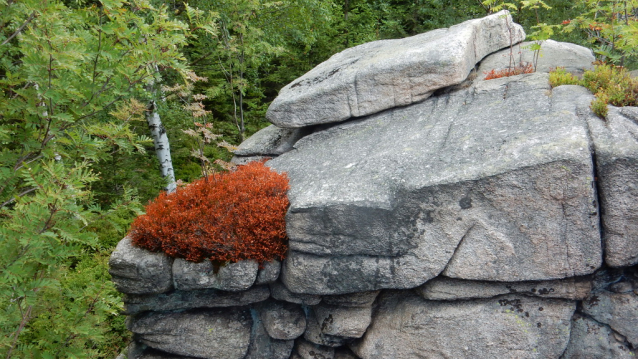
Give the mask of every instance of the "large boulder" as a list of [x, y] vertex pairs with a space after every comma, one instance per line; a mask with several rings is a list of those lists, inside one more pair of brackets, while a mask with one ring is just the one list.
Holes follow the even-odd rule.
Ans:
[[119, 242], [111, 256], [109, 262], [109, 272], [118, 291], [123, 293], [138, 294], [154, 294], [167, 292], [173, 288], [172, 270], [173, 259], [162, 253], [155, 253], [134, 246], [130, 237], [127, 236]]
[[401, 359], [426, 358], [558, 358], [567, 346], [570, 333], [570, 320], [575, 308], [575, 303], [564, 300], [509, 296], [483, 300], [450, 302], [444, 301], [427, 301], [415, 295], [404, 292], [395, 292], [387, 295], [380, 299], [380, 306], [377, 310], [372, 324], [361, 341], [352, 347], [356, 354], [363, 359], [377, 359], [386, 358]]
[[337, 54], [282, 89], [269, 108], [266, 117], [278, 127], [300, 127], [324, 123], [339, 122], [350, 118], [368, 115], [387, 109], [411, 104], [429, 97], [435, 90], [462, 82], [481, 59], [491, 53], [521, 41], [526, 37], [521, 25], [514, 24], [508, 12], [503, 11], [480, 19], [470, 20], [447, 29], [440, 29], [402, 39], [374, 41], [348, 49]]
[[601, 247], [593, 169], [586, 121], [578, 116], [591, 100], [591, 95], [582, 87], [550, 88], [547, 74], [531, 74], [475, 83], [471, 86], [418, 103], [338, 125], [302, 138], [292, 150], [268, 162], [274, 170], [287, 172], [291, 186], [289, 193], [291, 206], [286, 218], [290, 252], [282, 268], [281, 280], [292, 292], [321, 295], [350, 293], [387, 288], [414, 288], [441, 273], [453, 278], [492, 281], [526, 281], [550, 280], [590, 274], [601, 265]]
[[635, 212], [638, 207], [638, 107], [617, 108], [609, 105], [609, 112], [607, 118], [603, 120], [593, 115], [588, 116], [589, 128], [592, 134], [594, 148], [596, 155], [598, 186], [600, 191], [601, 219], [604, 231], [605, 251], [605, 261], [609, 266], [616, 267], [630, 266], [638, 264], [638, 217]]
[[242, 359], [246, 356], [250, 342], [252, 323], [250, 311], [231, 308], [200, 311], [169, 313], [150, 312], [131, 318], [128, 327], [134, 334], [136, 340], [151, 347], [168, 353], [199, 358], [216, 359]]

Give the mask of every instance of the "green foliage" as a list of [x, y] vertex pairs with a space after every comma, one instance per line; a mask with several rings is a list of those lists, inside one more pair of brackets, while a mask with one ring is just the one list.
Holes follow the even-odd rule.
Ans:
[[602, 118], [606, 118], [608, 111], [607, 107], [609, 104], [620, 107], [625, 106], [638, 106], [638, 80], [630, 76], [629, 72], [625, 68], [603, 63], [598, 63], [593, 71], [586, 71], [581, 81], [573, 75], [565, 72], [565, 69], [557, 69], [550, 73], [550, 84], [554, 87], [562, 85], [571, 84], [581, 85], [589, 89], [596, 97], [592, 102], [591, 107], [594, 113]]
[[[97, 3], [76, 2], [71, 8], [58, 1], [0, 1], [0, 168], [0, 250], [3, 254], [0, 263], [0, 353], [5, 357], [112, 357], [114, 347], [105, 345], [105, 335], [113, 331], [103, 321], [115, 313], [119, 303], [107, 281], [104, 249], [92, 223], [120, 218], [123, 211], [136, 211], [140, 206], [134, 190], [125, 185], [109, 190], [95, 171], [96, 165], [134, 154], [143, 154], [149, 138], [136, 134], [130, 122], [109, 113], [126, 100], [144, 94], [145, 83], [158, 80], [156, 67], [187, 79], [188, 74], [179, 48], [186, 44], [187, 24], [171, 20], [165, 7], [155, 7], [147, 1], [104, 1]], [[102, 262], [93, 271], [79, 270], [98, 257]], [[106, 178], [119, 178], [120, 174], [108, 174]]]
[[586, 11], [570, 20], [566, 21], [564, 31], [568, 33], [576, 30], [584, 34], [598, 56], [600, 60], [622, 66], [638, 67], [638, 0], [615, 0], [607, 1], [579, 0], [578, 3], [585, 7]]
[[549, 77], [550, 85], [553, 87], [557, 87], [563, 85], [576, 85], [580, 84], [580, 79], [571, 73], [567, 72], [564, 68], [557, 68], [549, 73]]

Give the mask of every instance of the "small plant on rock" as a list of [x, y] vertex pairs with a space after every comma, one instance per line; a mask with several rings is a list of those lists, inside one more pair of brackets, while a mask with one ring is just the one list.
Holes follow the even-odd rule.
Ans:
[[214, 174], [179, 188], [172, 194], [163, 193], [146, 207], [146, 214], [138, 217], [133, 223], [130, 235], [135, 245], [153, 251], [162, 251], [173, 257], [179, 257], [198, 262], [207, 259], [218, 262], [235, 262], [241, 260], [253, 259], [261, 263], [275, 259], [283, 259], [287, 250], [285, 224], [285, 216], [289, 203], [286, 194], [288, 187], [287, 175], [273, 172], [261, 162], [254, 162], [238, 167], [235, 171]]
[[594, 71], [586, 71], [581, 81], [573, 75], [568, 73], [563, 69], [558, 68], [550, 73], [550, 83], [553, 88], [562, 85], [580, 85], [589, 89], [596, 97], [592, 102], [591, 107], [593, 112], [601, 118], [606, 118], [608, 111], [607, 106], [609, 104], [620, 107], [625, 106], [638, 106], [638, 80], [631, 77], [628, 71], [623, 67], [613, 65], [604, 63], [597, 63]]
[[500, 70], [493, 69], [489, 72], [485, 72], [486, 75], [485, 80], [498, 79], [496, 78], [508, 77], [517, 75], [533, 73], [534, 69], [533, 65], [531, 63], [524, 65], [525, 64], [520, 64], [512, 68], [508, 68]]

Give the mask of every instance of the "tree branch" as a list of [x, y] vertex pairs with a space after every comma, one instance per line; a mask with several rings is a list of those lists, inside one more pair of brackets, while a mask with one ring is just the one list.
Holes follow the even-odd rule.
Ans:
[[32, 20], [35, 16], [36, 14], [35, 10], [34, 12], [32, 12], [28, 19], [17, 29], [14, 33], [3, 42], [0, 46], [3, 45], [7, 44], [9, 42], [23, 30]]

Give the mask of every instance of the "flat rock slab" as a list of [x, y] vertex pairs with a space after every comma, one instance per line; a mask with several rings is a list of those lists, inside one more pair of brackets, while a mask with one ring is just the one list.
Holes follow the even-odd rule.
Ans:
[[154, 294], [167, 292], [173, 288], [173, 284], [171, 268], [174, 260], [163, 253], [155, 253], [133, 246], [132, 241], [129, 237], [126, 237], [119, 242], [111, 256], [109, 262], [109, 272], [118, 291], [123, 293], [138, 294]]
[[248, 289], [254, 284], [257, 277], [259, 266], [257, 262], [253, 260], [245, 260], [234, 263], [230, 263], [222, 266], [216, 271], [212, 262], [208, 260], [198, 263], [188, 261], [182, 258], [179, 258], [174, 261], [173, 268], [173, 276], [176, 289], [186, 291], [191, 290], [211, 288], [227, 291], [242, 291]]
[[361, 341], [353, 347], [354, 352], [363, 359], [391, 358], [396, 359], [429, 358], [559, 358], [567, 346], [570, 333], [570, 320], [575, 308], [575, 303], [563, 300], [510, 296], [498, 299], [450, 302], [445, 301], [426, 301], [415, 295], [403, 292], [395, 292], [382, 297], [372, 324]]
[[281, 282], [278, 281], [270, 284], [271, 296], [275, 299], [292, 303], [312, 306], [321, 303], [322, 297], [316, 295], [306, 294], [300, 294], [294, 293], [288, 290]]
[[605, 359], [609, 358], [620, 359], [635, 359], [636, 353], [622, 340], [618, 340], [617, 335], [612, 331], [610, 327], [583, 316], [575, 314], [572, 320], [572, 325], [570, 339], [568, 346], [561, 359], [580, 359], [584, 358], [593, 359]]
[[589, 127], [592, 134], [596, 156], [598, 180], [601, 202], [601, 211], [605, 245], [605, 261], [609, 266], [616, 267], [632, 266], [638, 263], [638, 215], [636, 211], [638, 207], [638, 107], [617, 108], [609, 105], [609, 112], [606, 120], [601, 119], [592, 114], [588, 118]]
[[243, 359], [247, 353], [250, 341], [252, 322], [251, 313], [247, 310], [229, 309], [173, 313], [162, 313], [152, 312], [133, 318], [128, 325], [136, 340], [153, 348], [169, 353], [200, 358], [219, 359]]
[[546, 74], [532, 74], [480, 82], [469, 87], [415, 104], [335, 126], [303, 138], [288, 152], [266, 163], [277, 171], [287, 172], [291, 187], [289, 194], [291, 206], [286, 218], [290, 250], [282, 269], [281, 279], [287, 287], [301, 293], [324, 295], [350, 293], [389, 288], [401, 289], [417, 287], [442, 272], [448, 277], [490, 281], [550, 280], [590, 274], [601, 265], [601, 246], [592, 161], [586, 122], [577, 116], [579, 106], [589, 107], [591, 96], [585, 88], [575, 87], [551, 91]]
[[563, 280], [531, 282], [492, 282], [463, 280], [444, 277], [438, 277], [427, 282], [422, 286], [416, 289], [416, 292], [425, 299], [430, 300], [460, 300], [480, 298], [489, 298], [501, 295], [514, 293], [545, 298], [558, 298], [574, 300], [581, 300], [586, 298], [589, 294], [592, 288], [592, 279], [588, 277], [568, 278]]
[[376, 41], [353, 47], [335, 55], [312, 70], [283, 88], [267, 110], [266, 118], [279, 127], [301, 127], [310, 125], [343, 121], [350, 118], [368, 115], [387, 109], [411, 104], [429, 97], [435, 90], [463, 82], [478, 61], [487, 55], [524, 39], [525, 34], [521, 26], [513, 23], [507, 10], [480, 19], [470, 20], [446, 29], [440, 29], [402, 39]]
[[242, 306], [267, 300], [270, 296], [270, 291], [268, 286], [255, 286], [245, 291], [237, 292], [227, 292], [214, 289], [208, 289], [188, 291], [175, 291], [168, 293], [153, 295], [124, 295], [124, 313], [130, 315], [140, 313], [146, 311], [164, 311], [185, 309], [227, 307]]
[[[536, 72], [541, 72], [548, 73], [553, 69], [560, 67], [565, 68], [566, 71], [575, 74], [580, 75], [586, 70], [593, 70], [593, 63], [595, 60], [592, 50], [572, 43], [559, 42], [552, 40], [546, 40], [541, 43], [541, 48], [540, 55], [536, 63]], [[489, 71], [494, 70], [503, 70], [509, 68], [511, 63], [512, 67], [521, 64], [525, 65], [529, 64], [534, 65], [534, 52], [530, 47], [535, 42], [523, 42], [514, 46], [511, 52], [509, 48], [497, 52], [488, 56], [482, 60], [477, 73], [479, 79], [484, 79]], [[512, 61], [510, 64], [510, 54], [514, 55], [511, 57]]]

